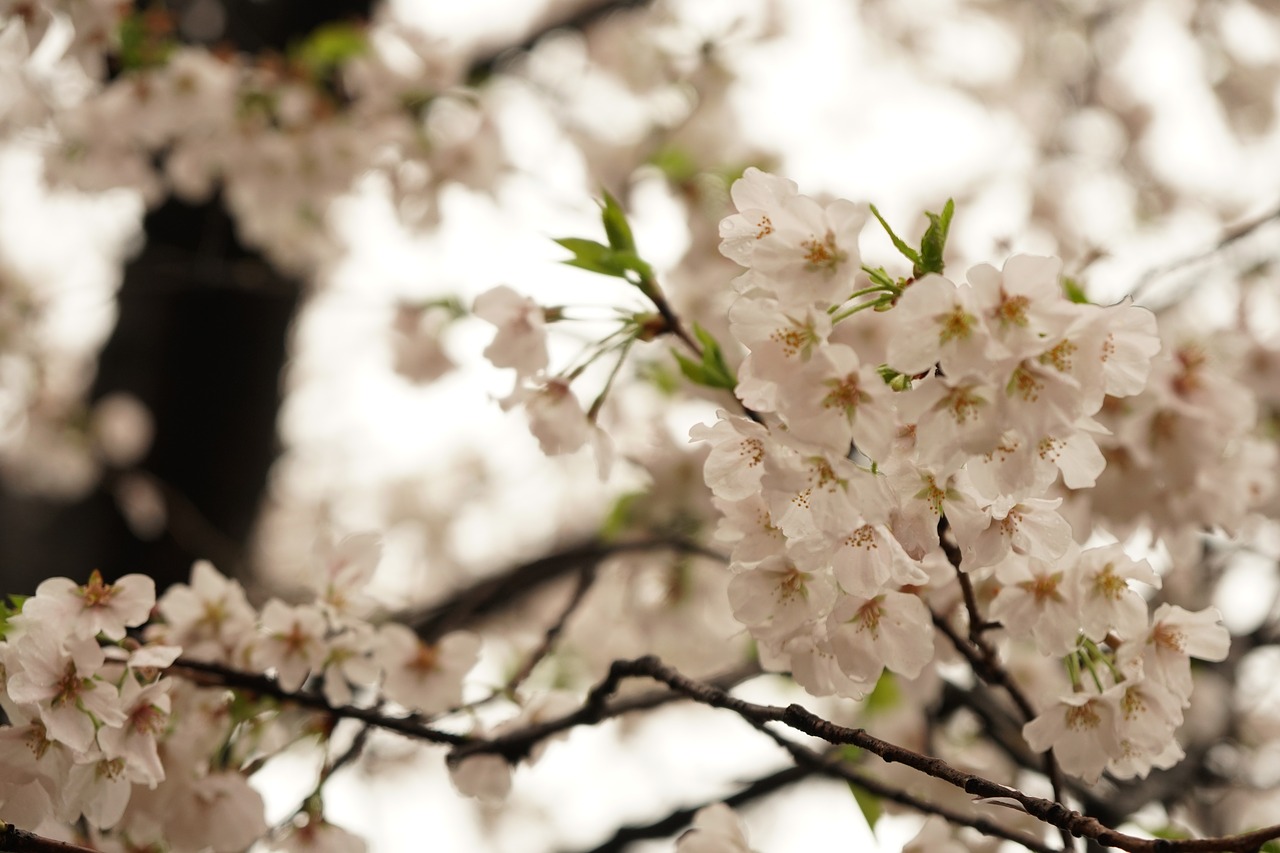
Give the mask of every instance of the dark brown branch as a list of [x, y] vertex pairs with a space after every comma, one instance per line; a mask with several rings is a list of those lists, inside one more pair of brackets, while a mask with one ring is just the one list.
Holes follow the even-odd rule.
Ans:
[[[475, 753], [494, 753], [502, 755], [510, 763], [514, 764], [525, 758], [534, 746], [544, 740], [583, 725], [591, 725], [632, 712], [651, 709], [674, 702], [695, 699], [683, 690], [668, 689], [651, 691], [609, 702], [609, 698], [616, 692], [621, 678], [615, 678], [615, 670], [621, 662], [615, 662], [608, 676], [590, 691], [583, 706], [576, 711], [556, 719], [535, 724], [486, 740], [475, 740], [452, 751], [448, 760], [456, 763]], [[726, 672], [703, 683], [708, 689], [725, 691], [761, 673], [759, 666], [754, 662]]]
[[263, 675], [231, 669], [220, 665], [180, 657], [166, 672], [205, 687], [223, 687], [269, 697], [338, 718], [355, 719], [377, 727], [429, 742], [456, 746], [470, 741], [466, 736], [440, 731], [424, 725], [416, 715], [405, 717], [389, 717], [374, 709], [368, 709], [351, 706], [333, 706], [320, 694], [308, 692], [291, 692], [283, 690], [275, 680]]
[[495, 50], [490, 47], [489, 52], [475, 59], [469, 66], [468, 81], [482, 80], [493, 74], [504, 61], [531, 50], [544, 38], [553, 32], [561, 30], [583, 30], [611, 15], [622, 10], [646, 6], [650, 0], [597, 0], [582, 5], [569, 14], [543, 22], [516, 45], [505, 45]]
[[581, 570], [572, 594], [556, 620], [546, 631], [538, 647], [533, 650], [525, 661], [506, 683], [506, 691], [511, 694], [532, 672], [537, 665], [551, 650], [562, 633], [569, 619], [579, 606], [594, 583], [597, 576], [597, 565], [589, 564]]
[[425, 642], [434, 642], [450, 631], [469, 626], [481, 619], [499, 612], [563, 576], [587, 566], [597, 566], [606, 558], [617, 555], [668, 550], [678, 553], [698, 555], [725, 562], [725, 556], [695, 542], [678, 539], [654, 539], [628, 542], [613, 542], [591, 541], [572, 546], [482, 579], [452, 594], [443, 601], [412, 613], [397, 616], [396, 620], [411, 625]]
[[1092, 838], [1102, 844], [1136, 853], [1223, 853], [1241, 850], [1254, 851], [1269, 839], [1280, 838], [1280, 825], [1243, 835], [1194, 840], [1141, 839], [1112, 830], [1094, 818], [1072, 810], [1061, 803], [1029, 795], [1017, 789], [955, 768], [941, 759], [929, 757], [872, 736], [865, 731], [834, 724], [795, 704], [785, 708], [743, 701], [714, 686], [685, 677], [653, 656], [627, 661], [615, 661], [607, 677], [590, 691], [582, 708], [556, 721], [523, 729], [489, 740], [476, 740], [451, 752], [448, 761], [457, 762], [468, 756], [483, 753], [499, 754], [513, 762], [525, 757], [533, 745], [551, 735], [579, 725], [593, 724], [606, 717], [608, 699], [626, 678], [649, 677], [701, 704], [729, 710], [753, 724], [783, 723], [800, 732], [836, 745], [851, 744], [874, 754], [889, 763], [900, 763], [954, 786], [976, 797], [1015, 801], [1028, 814], [1074, 836]]
[[93, 849], [44, 837], [0, 821], [0, 850], [4, 853], [96, 853]]
[[930, 802], [902, 790], [894, 788], [857, 771], [835, 754], [820, 754], [797, 744], [762, 725], [752, 724], [787, 751], [799, 765], [809, 767], [828, 776], [844, 780], [882, 799], [907, 807], [924, 814], [934, 814], [957, 826], [968, 826], [985, 835], [1015, 842], [1037, 853], [1059, 853], [1047, 845], [1022, 833], [1012, 831], [985, 817], [966, 814], [942, 805]]
[[652, 823], [640, 825], [630, 825], [619, 828], [611, 838], [586, 853], [619, 853], [632, 843], [644, 840], [666, 838], [689, 826], [700, 809], [722, 802], [734, 809], [767, 796], [815, 774], [818, 769], [811, 767], [795, 765], [757, 779], [726, 798], [708, 801], [698, 806], [679, 809]]
[[[964, 655], [978, 677], [989, 684], [1000, 686], [1009, 694], [1028, 722], [1036, 716], [1034, 708], [1005, 668], [1000, 663], [998, 654], [984, 636], [984, 631], [995, 624], [986, 622], [981, 615], [968, 573], [962, 567], [962, 552], [949, 538], [951, 531], [946, 516], [941, 516], [938, 525], [939, 540], [944, 553], [954, 569], [963, 595], [969, 623], [967, 643], [955, 633], [944, 619], [934, 613], [933, 622], [951, 641], [954, 647]], [[1064, 801], [1064, 782], [1052, 749], [1044, 754], [1044, 771], [1050, 782], [1054, 798], [1060, 802]], [[1064, 850], [1073, 850], [1073, 842], [1064, 829], [1062, 836]]]

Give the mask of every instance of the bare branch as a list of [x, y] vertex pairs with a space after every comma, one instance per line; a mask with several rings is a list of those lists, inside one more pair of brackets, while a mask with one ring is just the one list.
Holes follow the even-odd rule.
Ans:
[[637, 8], [647, 5], [650, 0], [596, 0], [581, 6], [567, 15], [542, 22], [536, 29], [514, 45], [505, 45], [496, 49], [490, 48], [488, 52], [474, 60], [469, 66], [468, 79], [474, 81], [483, 79], [493, 74], [504, 61], [531, 50], [544, 38], [551, 33], [560, 30], [582, 30], [613, 14], [626, 9]]
[[1141, 275], [1128, 292], [1135, 299], [1141, 299], [1156, 280], [1180, 270], [1211, 259], [1242, 239], [1250, 235], [1266, 225], [1280, 219], [1280, 206], [1269, 212], [1255, 218], [1228, 228], [1218, 242], [1206, 250], [1151, 268]]
[[1135, 853], [1225, 853], [1238, 850], [1255, 851], [1267, 840], [1280, 837], [1280, 825], [1237, 836], [1190, 840], [1141, 839], [1108, 828], [1095, 818], [1073, 811], [1062, 803], [1028, 795], [1016, 789], [956, 768], [941, 759], [929, 757], [872, 736], [864, 730], [850, 728], [827, 721], [797, 704], [784, 707], [757, 704], [738, 699], [717, 687], [690, 679], [651, 656], [629, 661], [615, 661], [607, 677], [591, 690], [582, 708], [562, 718], [486, 740], [476, 740], [454, 749], [447, 759], [453, 764], [471, 755], [483, 753], [500, 754], [513, 763], [526, 756], [534, 744], [560, 731], [601, 721], [608, 711], [607, 701], [625, 678], [649, 677], [702, 704], [729, 710], [753, 724], [782, 723], [800, 732], [836, 745], [855, 745], [891, 763], [900, 763], [954, 786], [974, 796], [1016, 802], [1026, 813], [1074, 836], [1092, 838], [1102, 844]]
[[594, 583], [597, 576], [597, 565], [589, 564], [582, 569], [572, 594], [554, 623], [547, 629], [539, 646], [533, 650], [525, 661], [506, 683], [506, 692], [511, 693], [530, 675], [537, 665], [551, 650], [563, 631], [569, 619], [579, 606]]
[[634, 842], [649, 839], [666, 838], [690, 825], [697, 812], [703, 808], [721, 802], [735, 808], [764, 797], [815, 774], [817, 768], [794, 765], [753, 781], [734, 794], [724, 798], [705, 802], [700, 805], [677, 810], [652, 823], [640, 825], [630, 825], [619, 828], [611, 838], [586, 853], [618, 853]]
[[44, 837], [0, 821], [0, 850], [4, 853], [96, 853], [92, 849]]
[[619, 542], [589, 541], [549, 554], [482, 579], [452, 594], [443, 601], [420, 610], [395, 617], [395, 621], [401, 621], [413, 627], [421, 638], [428, 642], [435, 641], [450, 631], [469, 626], [482, 618], [499, 612], [558, 579], [585, 566], [595, 566], [608, 557], [625, 554], [670, 551], [707, 557], [722, 562], [727, 562], [724, 555], [689, 540], [670, 538]]
[[332, 706], [321, 694], [308, 692], [292, 692], [283, 690], [275, 680], [263, 675], [231, 669], [217, 664], [180, 658], [165, 672], [205, 687], [223, 687], [276, 699], [338, 718], [356, 719], [377, 727], [429, 742], [453, 745], [468, 743], [467, 736], [440, 731], [426, 726], [417, 715], [402, 717], [386, 716], [377, 710], [349, 706]]

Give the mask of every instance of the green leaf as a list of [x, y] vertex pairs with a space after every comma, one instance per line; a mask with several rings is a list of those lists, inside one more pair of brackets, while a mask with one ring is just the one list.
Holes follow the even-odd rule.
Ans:
[[697, 323], [693, 326], [695, 337], [702, 346], [701, 363], [672, 350], [672, 354], [680, 365], [681, 371], [690, 381], [704, 386], [732, 391], [737, 386], [736, 376], [725, 360], [722, 349], [714, 337]]
[[901, 704], [902, 694], [896, 679], [890, 671], [884, 671], [880, 677], [874, 689], [866, 698], [866, 708], [869, 713], [877, 713], [890, 710]]
[[[1184, 830], [1171, 825], [1149, 830], [1151, 834], [1157, 838], [1169, 840], [1182, 840], [1189, 839], [1191, 836]], [[1280, 847], [1274, 848], [1272, 853], [1280, 853]], [[1263, 850], [1267, 849], [1265, 844]]]
[[4, 639], [9, 628], [8, 622], [10, 618], [21, 613], [24, 602], [27, 600], [28, 596], [12, 594], [8, 596], [9, 601], [8, 605], [0, 599], [0, 640]]
[[930, 273], [941, 273], [944, 268], [943, 256], [951, 222], [954, 212], [954, 201], [949, 198], [940, 214], [925, 212], [930, 224], [922, 238], [919, 260], [915, 267], [914, 272], [917, 277]]
[[609, 276], [629, 279], [629, 274], [634, 274], [643, 280], [652, 277], [651, 267], [633, 252], [616, 250], [595, 241], [579, 238], [560, 238], [553, 241], [574, 253], [575, 257], [562, 263]]
[[679, 376], [664, 363], [657, 361], [644, 361], [637, 364], [637, 375], [640, 379], [652, 383], [663, 396], [672, 396], [679, 390], [680, 384]]
[[677, 184], [684, 184], [690, 181], [697, 175], [699, 170], [696, 163], [687, 151], [679, 147], [669, 146], [658, 151], [651, 157], [649, 162], [660, 170], [670, 182]]
[[921, 260], [920, 254], [914, 249], [909, 246], [900, 238], [896, 234], [882, 216], [874, 205], [870, 205], [870, 209], [872, 213], [888, 234], [893, 244], [904, 257], [913, 262], [914, 266], [919, 267]]
[[[1274, 840], [1265, 842], [1260, 849], [1259, 853], [1280, 853], [1280, 841]], [[1188, 838], [1189, 836], [1185, 834], [1178, 836], [1178, 838]]]
[[615, 198], [607, 191], [603, 191], [602, 220], [610, 247], [616, 251], [620, 252], [636, 254], [636, 247], [633, 235], [625, 214]]
[[886, 384], [890, 386], [893, 391], [904, 391], [912, 389], [912, 381], [911, 376], [899, 372], [886, 364], [882, 364], [877, 368], [877, 372]]
[[626, 493], [618, 498], [603, 522], [600, 533], [602, 538], [607, 541], [614, 539], [625, 531], [632, 521], [635, 506], [639, 500], [646, 495], [642, 492]]
[[849, 787], [852, 794], [869, 827], [873, 831], [884, 810], [880, 798], [868, 792], [850, 781]]
[[554, 241], [558, 244], [574, 253], [574, 257], [562, 263], [605, 275], [626, 278], [627, 267], [617, 259], [612, 249], [595, 241], [577, 238], [562, 238]]
[[326, 77], [349, 60], [366, 52], [368, 48], [366, 33], [362, 27], [351, 23], [339, 22], [324, 25], [313, 31], [290, 50], [293, 60], [316, 78]]
[[167, 60], [175, 44], [162, 24], [166, 19], [163, 12], [138, 10], [125, 15], [120, 21], [118, 31], [119, 49], [118, 60], [123, 71], [147, 69], [163, 65]]
[[1087, 304], [1089, 300], [1083, 287], [1076, 279], [1064, 276], [1062, 280], [1062, 286], [1065, 296], [1072, 302], [1078, 304]]

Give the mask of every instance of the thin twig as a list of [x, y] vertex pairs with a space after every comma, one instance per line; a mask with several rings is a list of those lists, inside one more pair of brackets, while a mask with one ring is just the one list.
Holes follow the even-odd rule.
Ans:
[[769, 795], [790, 785], [812, 776], [819, 771], [812, 767], [793, 765], [773, 773], [756, 779], [735, 793], [722, 799], [710, 800], [697, 806], [682, 808], [672, 812], [660, 819], [644, 825], [629, 825], [619, 828], [610, 839], [584, 853], [619, 853], [632, 843], [643, 840], [666, 838], [690, 825], [698, 811], [708, 806], [721, 802], [731, 807], [736, 808]]
[[1210, 259], [1267, 224], [1280, 219], [1280, 206], [1270, 212], [1234, 226], [1226, 230], [1221, 238], [1215, 245], [1201, 252], [1153, 267], [1140, 276], [1128, 292], [1135, 300], [1141, 298], [1154, 281], [1176, 271]]
[[569, 619], [579, 606], [594, 583], [597, 576], [597, 565], [589, 564], [581, 570], [572, 594], [556, 620], [546, 631], [538, 647], [533, 650], [521, 666], [511, 677], [505, 685], [505, 692], [513, 694], [517, 688], [533, 671], [539, 662], [548, 655], [562, 633]]
[[[995, 624], [986, 622], [981, 615], [970, 577], [962, 566], [962, 553], [957, 545], [949, 540], [950, 530], [949, 521], [942, 515], [938, 524], [939, 541], [945, 555], [955, 571], [963, 596], [968, 617], [968, 643], [958, 636], [943, 617], [933, 614], [933, 622], [968, 660], [976, 675], [987, 683], [1000, 686], [1009, 694], [1027, 721], [1032, 720], [1036, 715], [1034, 708], [1000, 661], [996, 651], [982, 633]], [[1044, 771], [1050, 783], [1054, 799], [1064, 803], [1064, 781], [1053, 750], [1049, 748], [1044, 755]], [[1074, 843], [1064, 828], [1061, 834], [1065, 851], [1074, 850]]]
[[375, 709], [331, 705], [321, 694], [308, 692], [292, 692], [282, 689], [275, 680], [263, 675], [232, 669], [221, 665], [184, 658], [180, 658], [166, 670], [167, 674], [184, 679], [205, 687], [223, 687], [269, 697], [340, 718], [354, 719], [388, 730], [429, 742], [458, 746], [469, 741], [466, 736], [440, 731], [424, 725], [416, 715], [405, 717], [390, 717]]

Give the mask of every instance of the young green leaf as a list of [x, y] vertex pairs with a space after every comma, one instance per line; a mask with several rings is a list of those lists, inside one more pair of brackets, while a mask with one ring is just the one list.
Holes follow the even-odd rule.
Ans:
[[652, 268], [633, 252], [616, 250], [595, 241], [581, 238], [558, 238], [554, 242], [574, 253], [574, 257], [562, 262], [568, 265], [609, 276], [627, 279], [634, 284], [652, 278]]
[[574, 253], [574, 257], [563, 262], [568, 265], [609, 276], [625, 278], [628, 271], [628, 265], [617, 257], [615, 252], [609, 247], [594, 241], [578, 238], [562, 238], [554, 241], [558, 244]]
[[1065, 296], [1072, 302], [1078, 304], [1087, 304], [1089, 300], [1083, 287], [1076, 279], [1069, 277], [1063, 277], [1062, 282], [1062, 286]]
[[894, 245], [902, 255], [912, 262], [914, 266], [918, 267], [921, 263], [921, 258], [919, 253], [914, 249], [909, 246], [900, 238], [896, 234], [882, 216], [874, 205], [870, 205], [870, 210], [875, 217], [886, 231]]
[[316, 78], [326, 77], [348, 61], [367, 52], [369, 45], [364, 28], [351, 23], [337, 22], [318, 27], [292, 48], [291, 55], [295, 62]]
[[886, 364], [882, 364], [877, 368], [877, 372], [886, 384], [887, 384], [895, 391], [903, 391], [912, 389], [912, 381], [910, 376], [899, 372]]
[[884, 810], [880, 798], [868, 792], [850, 781], [849, 788], [854, 798], [867, 823], [869, 829], [873, 831]]
[[673, 350], [673, 354], [680, 366], [681, 371], [690, 381], [703, 386], [733, 391], [737, 383], [736, 376], [725, 360], [721, 347], [712, 335], [699, 325], [694, 323], [694, 335], [702, 346], [701, 361], [696, 361]]
[[602, 215], [602, 222], [611, 248], [620, 252], [636, 254], [636, 247], [633, 235], [625, 214], [615, 198], [607, 190], [603, 192]]
[[941, 214], [925, 212], [930, 224], [922, 238], [919, 262], [915, 265], [914, 273], [917, 277], [930, 273], [941, 273], [945, 267], [943, 256], [951, 222], [954, 211], [954, 200], [948, 199]]

